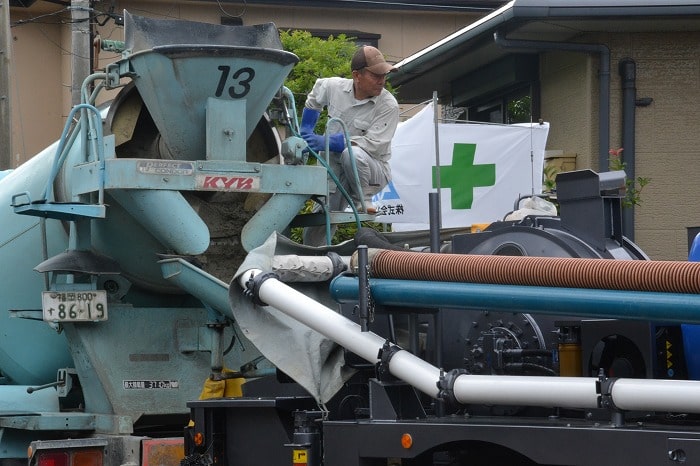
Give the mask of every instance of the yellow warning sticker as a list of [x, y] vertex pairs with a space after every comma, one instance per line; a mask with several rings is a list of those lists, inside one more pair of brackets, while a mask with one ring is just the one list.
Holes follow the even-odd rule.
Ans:
[[307, 450], [295, 450], [297, 449], [293, 450], [293, 466], [306, 466], [307, 464]]

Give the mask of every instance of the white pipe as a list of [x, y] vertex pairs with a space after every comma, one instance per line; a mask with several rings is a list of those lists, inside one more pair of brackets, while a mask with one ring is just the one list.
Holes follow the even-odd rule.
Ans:
[[[385, 339], [371, 332], [362, 332], [360, 325], [346, 318], [329, 308], [317, 302], [276, 279], [266, 279], [259, 289], [259, 300], [274, 307], [370, 362], [377, 364], [379, 351], [385, 344]], [[439, 391], [436, 385], [440, 373], [438, 369], [407, 351], [401, 350], [390, 359], [389, 368], [392, 374], [430, 396], [437, 397]], [[246, 271], [239, 278], [239, 284], [245, 289], [250, 276], [258, 275], [262, 271], [255, 269]]]
[[596, 388], [597, 378], [583, 377], [512, 376], [473, 375], [461, 375], [455, 379], [454, 394], [457, 401], [464, 404], [482, 404], [519, 405], [549, 407], [578, 408], [594, 408], [598, 407]]
[[700, 413], [700, 382], [688, 380], [665, 380], [643, 379], [617, 379], [611, 388], [612, 398], [618, 408], [624, 410], [650, 410], [689, 413]]
[[[599, 379], [590, 377], [565, 377], [474, 375], [467, 374], [456, 377], [453, 388], [455, 399], [462, 404], [524, 405], [531, 406], [575, 408], [598, 408], [598, 394], [596, 389]], [[359, 325], [274, 278], [269, 278], [259, 286], [258, 296], [261, 301], [274, 307], [372, 363], [379, 362], [378, 355], [385, 343], [385, 339], [371, 332], [362, 332]], [[700, 413], [700, 382], [681, 380], [615, 379], [610, 389], [611, 400], [618, 409], [629, 410], [694, 413]], [[433, 398], [437, 398], [439, 394], [438, 384], [441, 370], [405, 350], [398, 350], [389, 361], [389, 371], [393, 375]], [[241, 287], [245, 289], [249, 278], [262, 272], [257, 269], [250, 269], [238, 278]]]
[[406, 350], [402, 350], [394, 354], [389, 363], [389, 367], [390, 373], [399, 379], [408, 383], [422, 392], [434, 398], [438, 398], [439, 390], [436, 384], [440, 377], [440, 370], [434, 366], [419, 358]]

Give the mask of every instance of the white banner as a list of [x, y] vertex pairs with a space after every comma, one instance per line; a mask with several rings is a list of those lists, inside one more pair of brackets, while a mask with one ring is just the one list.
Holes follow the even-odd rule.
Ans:
[[427, 229], [429, 221], [428, 193], [437, 191], [439, 181], [443, 228], [462, 227], [500, 220], [514, 209], [515, 202], [521, 196], [541, 193], [544, 153], [549, 127], [549, 123], [535, 124], [501, 125], [470, 123], [439, 123], [438, 128], [440, 171], [436, 170], [435, 133], [433, 106], [429, 105], [416, 115], [399, 125], [392, 143], [392, 182], [372, 199], [379, 214], [376, 221], [393, 224], [394, 231]]

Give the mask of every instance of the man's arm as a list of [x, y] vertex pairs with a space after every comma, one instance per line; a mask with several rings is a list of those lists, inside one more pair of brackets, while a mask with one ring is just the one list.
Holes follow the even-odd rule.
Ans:
[[[320, 113], [329, 102], [329, 87], [332, 79], [324, 78], [317, 79], [310, 93], [308, 94], [302, 116], [302, 124], [299, 133], [313, 151], [325, 151], [325, 137], [321, 135], [315, 134], [314, 129], [318, 120]], [[345, 147], [345, 140], [342, 133], [338, 133], [329, 135], [329, 150], [335, 152], [342, 152]]]
[[[314, 132], [314, 129], [318, 121], [320, 114], [319, 110], [304, 107], [300, 129], [300, 135], [307, 143], [310, 149], [317, 152], [326, 150], [325, 143], [325, 137]], [[345, 147], [345, 140], [342, 133], [329, 135], [329, 150], [335, 152], [342, 152]]]

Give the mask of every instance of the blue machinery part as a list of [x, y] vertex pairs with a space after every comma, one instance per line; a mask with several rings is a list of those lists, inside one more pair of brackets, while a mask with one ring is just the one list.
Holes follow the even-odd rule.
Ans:
[[[453, 308], [457, 309], [474, 308], [571, 316], [646, 320], [685, 323], [700, 323], [700, 296], [691, 294], [590, 289], [462, 283], [385, 279], [369, 279], [373, 300], [378, 304], [391, 306]], [[342, 275], [331, 282], [331, 296], [339, 302], [356, 302], [358, 297], [358, 278]]]

